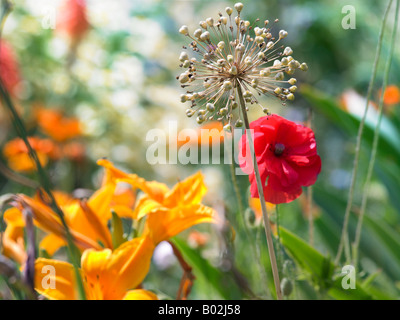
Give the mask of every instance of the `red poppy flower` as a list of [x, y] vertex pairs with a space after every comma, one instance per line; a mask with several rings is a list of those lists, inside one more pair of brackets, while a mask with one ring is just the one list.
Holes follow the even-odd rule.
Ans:
[[78, 40], [85, 34], [89, 27], [89, 23], [87, 18], [86, 9], [86, 2], [83, 0], [64, 0], [61, 6], [59, 13], [57, 24], [57, 30], [66, 34], [72, 38]]
[[[256, 156], [264, 189], [264, 193], [265, 201], [276, 204], [291, 202], [302, 194], [302, 186], [309, 186], [314, 184], [321, 169], [321, 160], [317, 152], [315, 137], [311, 129], [285, 119], [277, 115], [260, 118], [250, 124], [254, 142]], [[244, 134], [239, 145], [239, 163], [243, 171], [249, 175], [251, 186], [251, 196], [258, 199], [258, 194], [255, 176], [251, 159], [250, 149], [248, 145], [246, 133]]]
[[9, 44], [4, 41], [1, 41], [0, 46], [0, 77], [4, 85], [8, 92], [12, 93], [15, 87], [20, 81], [20, 77], [19, 68], [13, 51]]

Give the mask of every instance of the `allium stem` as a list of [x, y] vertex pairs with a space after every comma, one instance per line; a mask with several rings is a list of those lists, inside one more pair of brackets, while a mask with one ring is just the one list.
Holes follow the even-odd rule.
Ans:
[[372, 149], [369, 162], [366, 180], [364, 185], [363, 194], [360, 213], [358, 219], [356, 231], [355, 240], [353, 244], [353, 253], [352, 262], [354, 266], [357, 263], [358, 257], [358, 249], [361, 235], [363, 220], [365, 214], [369, 191], [370, 183], [374, 167], [379, 139], [380, 133], [379, 135], [383, 111], [383, 105], [384, 95], [388, 82], [389, 74], [392, 60], [394, 52], [394, 45], [396, 41], [396, 33], [398, 25], [399, 6], [400, 0], [397, 0], [396, 3], [395, 18], [395, 22], [393, 28], [391, 40], [389, 56], [385, 66], [383, 83], [382, 88], [382, 93], [379, 102], [379, 114], [377, 123], [375, 128]]
[[246, 107], [241, 88], [239, 81], [236, 81], [237, 87], [237, 91], [240, 103], [240, 106], [245, 127], [248, 141], [250, 147], [250, 151], [253, 163], [259, 197], [261, 205], [262, 213], [268, 248], [272, 271], [278, 301], [283, 299], [281, 291], [278, 268], [273, 244], [272, 233], [269, 220], [264, 196], [263, 187], [257, 161], [255, 154], [254, 147], [254, 143], [251, 134], [249, 121], [247, 115]]
[[[234, 188], [235, 194], [237, 198], [239, 213], [240, 218], [240, 222], [242, 225], [246, 235], [247, 239], [250, 243], [250, 246], [252, 250], [254, 258], [258, 261], [256, 264], [259, 272], [262, 278], [266, 280], [267, 278], [265, 271], [261, 263], [261, 257], [259, 253], [258, 249], [256, 245], [253, 241], [249, 227], [245, 220], [244, 215], [245, 211], [244, 210], [240, 189], [238, 183], [235, 172], [235, 164], [233, 154], [232, 155], [232, 160], [230, 166], [230, 172]], [[227, 141], [227, 139], [224, 140]], [[225, 137], [226, 139], [226, 134]]]
[[[346, 252], [350, 252], [349, 247], [348, 226], [349, 218], [352, 206], [356, 180], [358, 168], [359, 159], [361, 148], [361, 143], [364, 126], [369, 107], [369, 103], [371, 98], [372, 90], [376, 77], [378, 64], [380, 56], [382, 45], [384, 31], [389, 10], [392, 4], [392, 0], [390, 0], [387, 8], [385, 12], [380, 31], [372, 73], [368, 88], [364, 113], [359, 126], [356, 145], [355, 152], [355, 156], [353, 165], [353, 169], [349, 191], [347, 204], [344, 219], [340, 243], [339, 246], [335, 261], [336, 266], [339, 262], [343, 251], [344, 246], [346, 246]], [[346, 260], [350, 262], [351, 257], [346, 253]]]

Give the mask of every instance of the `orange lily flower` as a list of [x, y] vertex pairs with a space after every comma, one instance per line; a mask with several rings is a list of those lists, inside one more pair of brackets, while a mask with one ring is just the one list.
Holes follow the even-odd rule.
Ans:
[[[60, 193], [55, 193], [55, 197], [57, 202], [64, 213], [65, 220], [70, 229], [72, 234], [77, 242], [77, 246], [82, 249], [92, 248], [101, 249], [99, 242], [106, 248], [112, 248], [111, 234], [106, 226], [114, 210], [121, 217], [132, 217], [133, 211], [132, 201], [134, 201], [132, 190], [125, 191], [124, 194], [115, 193], [117, 187], [118, 181], [111, 171], [106, 169], [106, 176], [100, 189], [93, 194], [87, 201], [82, 201], [69, 198]], [[39, 197], [31, 198], [25, 195], [21, 194], [19, 196], [21, 200], [32, 208], [36, 225], [48, 233], [43, 239], [40, 244], [41, 248], [46, 250], [49, 255], [53, 255], [60, 247], [66, 245], [65, 232], [61, 222], [57, 214], [46, 205]], [[10, 209], [8, 209], [13, 211], [6, 211], [7, 215], [17, 215], [21, 216], [21, 211]]]
[[[196, 224], [203, 223], [216, 223], [216, 213], [214, 209], [201, 204], [201, 200], [207, 191], [202, 174], [199, 172], [179, 183], [171, 190], [164, 184], [154, 181], [147, 181], [134, 174], [128, 174], [120, 170], [116, 169], [110, 161], [103, 159], [98, 161], [98, 164], [107, 168], [109, 174], [121, 181], [131, 184], [135, 188], [141, 189], [145, 194], [138, 202], [133, 215], [133, 219], [139, 220], [147, 215], [147, 217], [144, 234], [149, 235], [153, 240], [155, 244], [172, 237], [184, 230]], [[109, 179], [106, 174], [105, 180]]]
[[[151, 240], [147, 237], [139, 237], [126, 242], [113, 252], [109, 249], [98, 251], [91, 249], [85, 250], [81, 258], [81, 273], [84, 283], [84, 287], [87, 299], [92, 300], [156, 300], [157, 296], [153, 293], [142, 289], [136, 289], [147, 275], [149, 269], [154, 246]], [[50, 299], [65, 300], [72, 300], [77, 299], [78, 295], [75, 285], [73, 266], [66, 262], [48, 259], [38, 258], [35, 264], [35, 288], [41, 294]], [[48, 266], [54, 267], [54, 274], [47, 274], [45, 271]], [[53, 286], [49, 285], [53, 282]]]
[[400, 89], [395, 85], [390, 85], [386, 88], [383, 99], [385, 104], [388, 105], [394, 105], [400, 103]]
[[45, 109], [40, 107], [36, 109], [36, 116], [38, 124], [42, 131], [47, 135], [59, 142], [64, 142], [71, 139], [76, 137], [82, 134], [81, 126], [79, 120], [74, 117], [66, 118], [60, 111], [52, 109]]
[[[27, 255], [25, 251], [24, 240], [24, 231], [25, 223], [21, 214], [7, 214], [5, 213], [3, 218], [7, 224], [7, 228], [1, 236], [2, 252], [5, 256], [10, 258], [22, 265], [26, 262]], [[13, 208], [8, 212], [17, 211], [19, 210], [15, 208]]]
[[202, 204], [201, 201], [207, 189], [204, 183], [202, 174], [199, 172], [178, 183], [174, 188], [165, 192], [162, 198], [155, 198], [150, 195], [146, 195], [140, 199], [134, 213], [134, 218], [139, 220], [147, 215], [146, 225], [144, 232], [150, 236], [156, 244], [172, 237], [184, 230], [196, 224], [203, 223], [213, 223], [217, 222], [215, 210]]
[[[5, 145], [3, 149], [3, 153], [6, 158], [11, 169], [20, 172], [28, 172], [36, 169], [35, 163], [33, 161], [30, 157], [26, 146], [21, 138], [17, 138], [10, 141]], [[51, 141], [47, 139], [42, 139], [35, 137], [29, 137], [28, 139], [32, 147], [36, 151], [39, 160], [42, 166], [45, 166], [48, 162], [49, 158], [56, 159], [59, 155], [59, 151], [56, 145]]]

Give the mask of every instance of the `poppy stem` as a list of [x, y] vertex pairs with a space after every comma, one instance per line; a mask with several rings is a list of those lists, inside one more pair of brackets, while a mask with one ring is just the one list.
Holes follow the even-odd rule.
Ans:
[[240, 82], [238, 80], [236, 81], [237, 87], [237, 91], [239, 99], [243, 120], [245, 126], [248, 142], [250, 147], [251, 155], [253, 161], [254, 169], [257, 185], [258, 192], [263, 216], [263, 219], [266, 236], [269, 254], [274, 281], [277, 298], [279, 300], [283, 300], [280, 283], [276, 257], [273, 244], [272, 233], [269, 220], [264, 196], [263, 187], [256, 157], [255, 158], [254, 143], [251, 134], [249, 122]]
[[396, 34], [398, 25], [398, 21], [400, 0], [396, 0], [396, 4], [395, 17], [395, 21], [392, 32], [389, 56], [386, 63], [384, 73], [384, 77], [382, 87], [382, 93], [379, 102], [379, 110], [378, 121], [376, 125], [374, 133], [373, 144], [368, 167], [366, 180], [364, 186], [360, 212], [357, 225], [356, 231], [355, 240], [352, 247], [352, 254], [353, 252], [352, 260], [352, 264], [355, 266], [358, 260], [358, 249], [361, 235], [363, 220], [365, 213], [368, 198], [370, 183], [374, 167], [376, 157], [380, 134], [379, 135], [383, 111], [383, 105], [384, 95], [388, 82], [391, 65], [394, 52], [394, 45], [396, 41]]
[[[309, 186], [307, 192], [307, 208], [309, 231], [309, 242], [310, 246], [314, 246], [314, 219], [312, 211], [313, 199], [312, 186]], [[312, 110], [310, 107], [309, 110], [307, 124], [310, 129], [312, 129], [312, 121], [313, 115]]]
[[346, 259], [349, 263], [351, 258], [349, 255], [350, 252], [349, 247], [348, 224], [353, 201], [353, 197], [354, 193], [359, 161], [359, 159], [361, 148], [361, 143], [363, 132], [364, 127], [372, 93], [372, 89], [374, 84], [377, 72], [378, 64], [382, 47], [384, 31], [387, 19], [388, 14], [393, 0], [390, 0], [387, 8], [385, 12], [380, 31], [376, 52], [372, 73], [367, 92], [365, 110], [359, 126], [355, 151], [355, 156], [353, 165], [353, 169], [349, 191], [347, 204], [344, 217], [344, 221], [342, 231], [341, 238], [338, 250], [335, 261], [335, 265], [338, 265], [340, 261], [342, 254], [344, 246], [346, 250]]

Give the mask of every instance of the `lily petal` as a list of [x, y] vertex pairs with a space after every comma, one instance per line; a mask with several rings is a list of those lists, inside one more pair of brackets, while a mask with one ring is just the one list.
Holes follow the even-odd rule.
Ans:
[[77, 293], [75, 290], [75, 279], [73, 267], [71, 264], [64, 262], [50, 259], [38, 258], [35, 263], [35, 289], [46, 298], [54, 300], [73, 300], [77, 299]]
[[200, 204], [195, 204], [193, 205], [185, 206], [167, 210], [159, 210], [149, 213], [146, 224], [145, 234], [149, 234], [155, 245], [174, 236], [183, 231], [197, 224], [204, 223], [217, 223], [216, 213], [214, 209]]
[[126, 242], [112, 252], [108, 249], [100, 251], [96, 251], [92, 249], [85, 251], [82, 256], [82, 269], [88, 284], [88, 291], [92, 298], [98, 298], [110, 300], [119, 300], [123, 298], [128, 290], [135, 288], [141, 283], [147, 274], [149, 269], [152, 255], [154, 250], [154, 246], [151, 240], [146, 237], [139, 237]]
[[180, 204], [185, 205], [195, 204], [199, 204], [207, 191], [207, 189], [205, 185], [203, 176], [201, 172], [197, 172], [197, 173], [180, 182], [167, 194], [165, 199], [163, 202], [164, 206], [169, 207], [174, 207]]
[[157, 295], [152, 292], [142, 289], [135, 289], [137, 290], [132, 290], [127, 292], [123, 299], [124, 300], [158, 300], [158, 299]]

